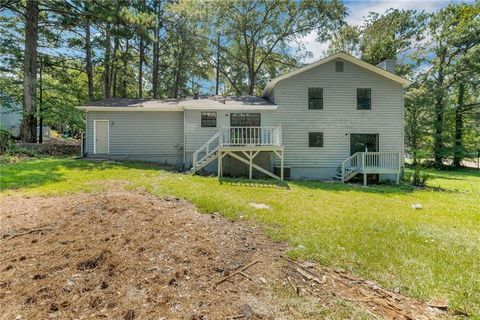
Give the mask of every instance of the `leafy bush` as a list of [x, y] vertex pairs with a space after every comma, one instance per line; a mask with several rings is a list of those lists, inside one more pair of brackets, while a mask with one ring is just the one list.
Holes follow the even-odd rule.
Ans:
[[416, 166], [413, 176], [412, 181], [412, 185], [420, 187], [425, 187], [427, 182], [430, 177], [430, 175], [426, 172], [420, 170], [420, 166]]
[[12, 145], [12, 138], [10, 132], [0, 127], [0, 153], [8, 153]]
[[430, 177], [430, 175], [426, 172], [421, 169], [423, 169], [421, 165], [417, 164], [415, 167], [413, 174], [406, 172], [404, 175], [404, 181], [405, 181], [410, 184], [417, 187], [425, 187]]

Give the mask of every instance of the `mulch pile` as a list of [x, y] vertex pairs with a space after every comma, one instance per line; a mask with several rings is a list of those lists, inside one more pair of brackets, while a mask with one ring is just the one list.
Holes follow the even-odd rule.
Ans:
[[342, 300], [371, 314], [373, 318], [404, 319], [431, 319], [443, 313], [442, 306], [434, 307], [381, 288], [374, 283], [354, 276], [344, 271], [325, 268], [311, 262], [296, 262], [284, 257], [286, 245], [272, 242], [252, 223], [228, 220], [216, 214], [198, 214], [192, 205], [179, 199], [160, 199], [142, 191], [113, 190], [97, 194], [83, 194], [65, 197], [7, 197], [0, 199], [0, 293], [1, 319], [80, 319], [85, 318], [130, 319], [286, 319], [317, 318], [311, 307], [318, 303], [327, 308], [333, 308]]

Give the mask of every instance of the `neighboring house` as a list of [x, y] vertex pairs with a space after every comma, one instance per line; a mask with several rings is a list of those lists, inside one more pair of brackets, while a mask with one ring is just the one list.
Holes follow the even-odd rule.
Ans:
[[[18, 138], [20, 137], [21, 126], [22, 122], [22, 114], [21, 107], [15, 108], [6, 108], [2, 106], [0, 109], [0, 127], [10, 132], [13, 137]], [[43, 140], [49, 140], [51, 136], [51, 128], [47, 126], [43, 126], [42, 131], [43, 136]], [[40, 134], [40, 128], [41, 127], [37, 126], [37, 138]]]
[[[86, 156], [103, 157], [117, 159], [135, 159], [180, 164], [195, 171], [201, 170], [217, 172], [219, 176], [247, 174], [250, 178], [260, 174], [282, 179], [284, 172], [292, 178], [323, 179], [337, 178], [346, 181], [359, 173], [364, 175], [366, 182], [366, 174], [379, 174], [381, 179], [398, 179], [403, 166], [404, 138], [404, 112], [403, 89], [409, 85], [409, 81], [379, 67], [374, 66], [342, 52], [271, 80], [267, 85], [262, 97], [245, 96], [237, 97], [226, 97], [214, 96], [175, 100], [110, 99], [79, 107], [86, 111], [87, 122], [86, 137]], [[392, 68], [392, 63], [382, 63], [385, 69]]]
[[15, 137], [19, 137], [20, 133], [22, 118], [22, 114], [20, 108], [22, 107], [14, 108], [16, 107], [9, 108], [3, 107], [5, 106], [0, 106], [0, 127], [10, 132], [11, 135]]

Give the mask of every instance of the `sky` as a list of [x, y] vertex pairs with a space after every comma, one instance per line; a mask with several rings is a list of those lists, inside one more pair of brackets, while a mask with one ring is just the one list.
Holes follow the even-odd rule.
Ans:
[[[412, 9], [420, 11], [425, 10], [425, 12], [433, 12], [445, 7], [450, 3], [455, 1], [441, 0], [394, 0], [390, 1], [380, 0], [348, 0], [343, 1], [347, 8], [348, 15], [345, 20], [348, 24], [355, 25], [361, 24], [370, 11], [382, 14], [389, 8], [402, 9]], [[314, 55], [304, 62], [309, 63], [318, 60], [324, 57], [328, 47], [328, 43], [320, 43], [315, 41], [316, 36], [314, 31], [299, 41], [305, 45], [306, 49]], [[465, 1], [469, 3], [474, 1]]]

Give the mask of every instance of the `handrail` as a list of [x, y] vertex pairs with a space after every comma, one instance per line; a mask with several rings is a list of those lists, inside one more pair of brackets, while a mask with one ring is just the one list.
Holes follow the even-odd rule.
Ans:
[[255, 145], [259, 146], [266, 145], [273, 146], [281, 146], [281, 126], [248, 126], [246, 127], [223, 127], [222, 142], [222, 146], [234, 146]]
[[360, 154], [362, 153], [357, 152], [342, 162], [341, 167], [341, 172], [342, 182], [345, 182], [345, 173], [346, 169], [353, 168], [353, 167], [358, 168], [358, 166], [360, 162]]
[[[222, 127], [221, 129], [216, 132], [211, 138], [198, 149], [193, 153], [193, 166], [195, 171], [196, 167], [197, 163], [198, 163], [206, 158], [218, 150], [218, 149], [221, 144], [221, 136], [223, 129]], [[217, 138], [219, 139], [219, 143], [217, 147], [210, 151], [210, 144], [214, 142]], [[198, 159], [198, 154], [202, 152], [205, 150], [205, 156], [200, 159]]]
[[[277, 126], [265, 126], [243, 127], [221, 127], [212, 137], [193, 153], [193, 170], [197, 171], [197, 165], [207, 158], [211, 157], [214, 153], [218, 151], [220, 147], [227, 146], [280, 146], [282, 142], [281, 131], [281, 125]], [[213, 149], [211, 149], [212, 145], [218, 138], [218, 142]], [[203, 157], [199, 159], [201, 152]]]
[[357, 152], [342, 162], [341, 167], [341, 172], [342, 182], [345, 182], [346, 172], [347, 170], [352, 171], [354, 170], [359, 173], [368, 173], [368, 170], [392, 170], [400, 172], [401, 168], [401, 152]]

